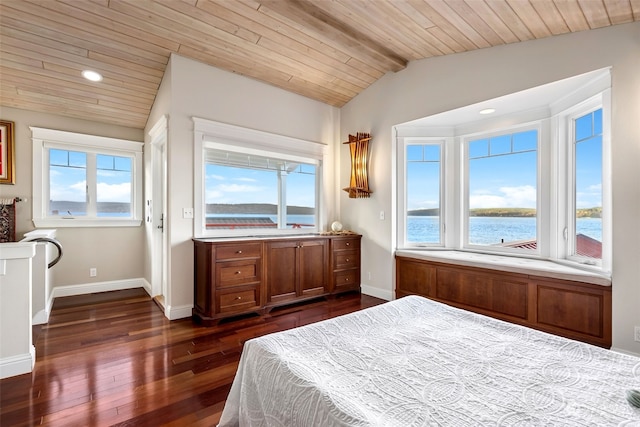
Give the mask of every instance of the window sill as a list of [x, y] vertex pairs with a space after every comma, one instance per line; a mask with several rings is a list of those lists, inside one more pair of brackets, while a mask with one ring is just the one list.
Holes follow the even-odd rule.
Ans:
[[143, 221], [139, 219], [95, 219], [73, 218], [61, 218], [59, 219], [33, 219], [34, 225], [38, 228], [71, 228], [94, 227], [139, 227]]
[[593, 272], [547, 260], [525, 258], [450, 250], [427, 251], [411, 250], [397, 250], [395, 255], [451, 264], [491, 269], [544, 277], [576, 281], [604, 286], [611, 286], [611, 278], [605, 274]]

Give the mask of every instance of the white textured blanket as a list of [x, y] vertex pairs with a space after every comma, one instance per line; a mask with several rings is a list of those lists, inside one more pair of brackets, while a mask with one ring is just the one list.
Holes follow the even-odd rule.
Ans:
[[220, 426], [403, 426], [640, 426], [640, 410], [627, 403], [625, 394], [628, 389], [640, 389], [640, 359], [461, 310], [417, 296], [411, 296], [340, 317], [246, 341], [238, 370], [220, 422]]

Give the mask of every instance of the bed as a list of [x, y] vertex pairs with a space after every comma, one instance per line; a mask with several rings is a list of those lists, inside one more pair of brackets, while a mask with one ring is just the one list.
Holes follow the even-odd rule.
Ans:
[[451, 307], [419, 296], [408, 296], [397, 300], [329, 320], [249, 340], [245, 343], [238, 370], [218, 426], [386, 426], [640, 426], [640, 410], [627, 402], [626, 391], [640, 388], [640, 358], [615, 352]]

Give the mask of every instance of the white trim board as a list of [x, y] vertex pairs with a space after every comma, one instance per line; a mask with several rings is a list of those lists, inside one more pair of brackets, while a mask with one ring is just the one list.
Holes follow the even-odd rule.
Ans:
[[129, 289], [142, 287], [151, 296], [151, 285], [143, 278], [134, 278], [134, 279], [100, 282], [63, 286], [57, 286], [53, 288], [51, 298], [52, 300], [59, 297], [89, 294], [109, 291]]
[[32, 372], [35, 366], [36, 356], [35, 346], [31, 345], [29, 349], [29, 353], [20, 354], [0, 359], [0, 379], [2, 379], [24, 374]]
[[393, 291], [389, 290], [381, 289], [380, 288], [367, 285], [361, 285], [361, 293], [367, 295], [386, 300], [386, 301], [390, 301], [394, 299], [393, 295]]

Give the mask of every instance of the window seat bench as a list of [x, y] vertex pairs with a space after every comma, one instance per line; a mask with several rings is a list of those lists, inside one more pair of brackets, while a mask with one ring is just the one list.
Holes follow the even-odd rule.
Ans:
[[455, 251], [433, 251], [399, 250], [395, 252], [396, 266], [396, 298], [413, 294], [420, 295], [458, 307], [504, 320], [607, 348], [611, 347], [611, 278], [593, 272], [549, 261]]

